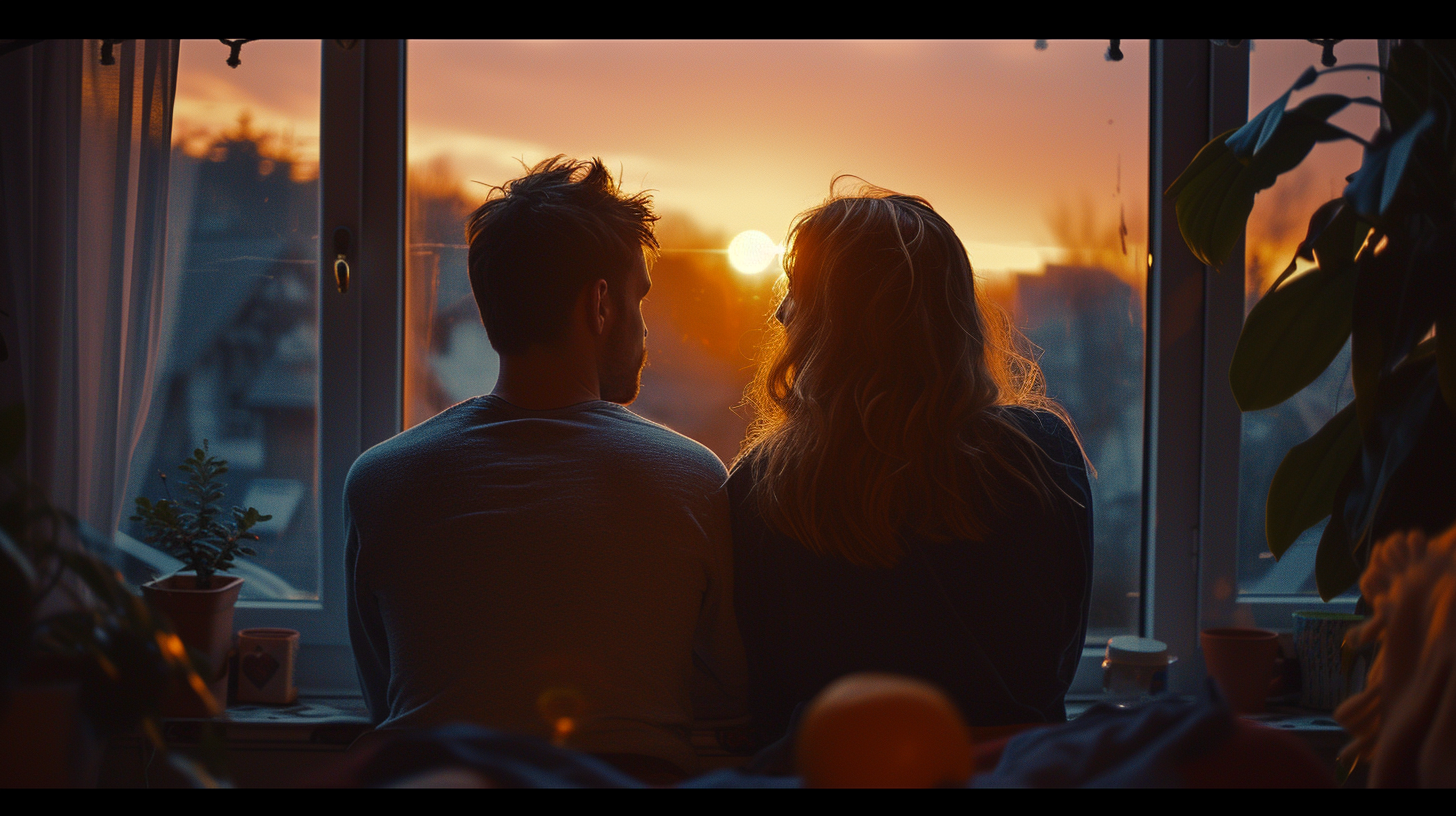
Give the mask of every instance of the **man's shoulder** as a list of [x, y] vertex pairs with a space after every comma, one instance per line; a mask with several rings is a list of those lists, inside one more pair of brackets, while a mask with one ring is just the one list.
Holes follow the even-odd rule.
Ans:
[[352, 465], [346, 478], [346, 491], [351, 491], [358, 485], [375, 481], [406, 470], [418, 463], [422, 463], [462, 444], [460, 430], [471, 422], [468, 416], [479, 413], [482, 407], [477, 398], [459, 403], [420, 423], [376, 444], [363, 452]]
[[668, 479], [700, 478], [720, 485], [728, 475], [719, 457], [700, 443], [614, 403], [597, 401], [550, 411], [528, 411], [488, 396], [467, 400], [363, 452], [350, 469], [345, 490], [355, 492], [360, 485], [407, 477], [415, 470], [435, 471], [459, 463], [480, 463], [483, 453], [497, 461], [513, 461], [524, 455], [539, 466], [541, 452], [555, 449], [564, 468], [576, 468], [592, 459]]
[[727, 479], [727, 471], [722, 462], [714, 452], [699, 442], [638, 414], [623, 406], [610, 403], [601, 403], [598, 407], [604, 420], [603, 429], [613, 441], [614, 447], [620, 447], [620, 454], [657, 466], [670, 465], [672, 469], [683, 469], [699, 472], [720, 484]]

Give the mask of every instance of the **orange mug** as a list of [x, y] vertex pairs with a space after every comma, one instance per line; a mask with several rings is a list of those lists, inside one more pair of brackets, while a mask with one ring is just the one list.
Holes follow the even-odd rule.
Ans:
[[1272, 631], [1250, 628], [1215, 628], [1201, 631], [1200, 641], [1208, 674], [1215, 680], [1234, 712], [1240, 714], [1262, 713], [1272, 685], [1276, 678], [1276, 665], [1279, 654], [1278, 635]]

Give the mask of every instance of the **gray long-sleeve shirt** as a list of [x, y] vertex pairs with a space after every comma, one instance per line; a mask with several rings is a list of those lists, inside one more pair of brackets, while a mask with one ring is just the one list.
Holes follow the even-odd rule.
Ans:
[[387, 729], [469, 721], [513, 732], [550, 737], [563, 716], [572, 718], [570, 746], [590, 751], [642, 754], [662, 758], [692, 773], [698, 769], [688, 738], [693, 721], [737, 717], [745, 711], [743, 654], [731, 606], [732, 560], [723, 464], [707, 448], [612, 403], [597, 400], [553, 411], [527, 411], [488, 395], [466, 401], [362, 454], [349, 473], [345, 489], [346, 558], [350, 636], [367, 704], [376, 724]]

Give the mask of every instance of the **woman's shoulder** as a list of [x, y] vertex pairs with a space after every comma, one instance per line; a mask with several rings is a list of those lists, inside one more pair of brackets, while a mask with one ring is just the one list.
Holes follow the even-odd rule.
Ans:
[[1053, 411], [1023, 406], [997, 406], [997, 410], [1048, 455], [1056, 461], [1069, 465], [1082, 460], [1081, 450], [1073, 431], [1065, 419]]
[[735, 461], [729, 470], [726, 487], [731, 507], [737, 512], [739, 508], [745, 504], [756, 480], [756, 468], [758, 457], [756, 451], [751, 451]]
[[1051, 411], [1020, 406], [1004, 406], [998, 409], [1044, 453], [1051, 464], [1050, 474], [1060, 487], [1061, 492], [1086, 512], [1090, 512], [1091, 489], [1087, 462], [1076, 434], [1063, 416]]

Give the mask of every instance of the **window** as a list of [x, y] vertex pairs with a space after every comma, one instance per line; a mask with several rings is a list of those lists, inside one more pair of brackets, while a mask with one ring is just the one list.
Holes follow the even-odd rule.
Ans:
[[[238, 610], [239, 625], [286, 625], [304, 631], [303, 685], [314, 688], [353, 686], [343, 611], [341, 497], [346, 469], [363, 449], [493, 383], [492, 359], [464, 279], [462, 217], [490, 185], [551, 154], [602, 155], [631, 188], [655, 189], [664, 249], [646, 311], [652, 335], [640, 411], [700, 439], [729, 461], [748, 417], [732, 412], [753, 363], [755, 332], [771, 305], [776, 258], [760, 276], [729, 271], [724, 250], [733, 233], [754, 228], [780, 243], [792, 215], [820, 201], [838, 171], [928, 198], [957, 227], [987, 288], [1041, 347], [1051, 393], [1069, 407], [1101, 477], [1094, 483], [1098, 570], [1090, 644], [1074, 691], [1098, 688], [1099, 642], [1114, 633], [1141, 632], [1167, 640], [1180, 657], [1174, 687], [1189, 688], [1199, 674], [1197, 628], [1235, 619], [1271, 572], [1242, 528], [1259, 511], [1239, 490], [1257, 481], [1258, 453], [1258, 418], [1241, 418], [1226, 385], [1227, 364], [1247, 304], [1243, 273], [1216, 274], [1192, 261], [1161, 192], [1212, 135], [1241, 123], [1267, 92], [1260, 63], [1281, 45], [1229, 48], [1205, 40], [1124, 42], [1122, 62], [1103, 61], [1107, 41], [1032, 43], [410, 43], [408, 75], [403, 41], [263, 42], [249, 43], [236, 70], [214, 40], [183, 44], [168, 271], [174, 280], [167, 391], [139, 449], [133, 485], [155, 495], [154, 473], [202, 437], [234, 463], [232, 498], [274, 513], [269, 546], [252, 567], [278, 579], [258, 582]], [[1271, 68], [1268, 81], [1281, 93], [1298, 69]], [[1317, 48], [1295, 42], [1298, 67], [1315, 62]], [[779, 151], [777, 163], [733, 159], [753, 151]], [[1250, 278], [1265, 257], [1250, 237]], [[142, 563], [160, 568], [158, 554], [136, 549]], [[1369, 60], [1339, 47], [1342, 62]]]

